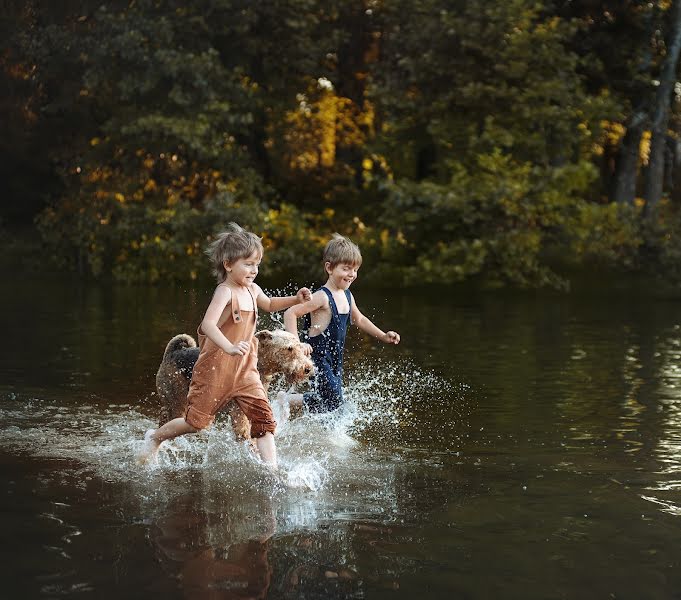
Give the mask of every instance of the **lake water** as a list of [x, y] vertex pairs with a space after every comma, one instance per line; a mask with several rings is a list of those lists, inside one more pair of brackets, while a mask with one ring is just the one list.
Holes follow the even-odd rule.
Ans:
[[380, 326], [401, 332], [401, 346], [384, 346], [351, 330], [346, 362], [346, 404], [340, 412], [326, 417], [303, 416], [282, 425], [277, 437], [283, 480], [276, 480], [232, 439], [230, 425], [221, 419], [211, 430], [164, 445], [157, 468], [137, 467], [134, 458], [145, 430], [155, 424], [154, 375], [167, 340], [178, 332], [194, 333], [209, 299], [210, 289], [111, 287], [51, 281], [14, 283], [1, 298], [6, 343], [0, 370], [0, 438], [3, 591], [2, 598], [137, 597], [160, 594], [165, 598], [680, 598], [681, 582], [681, 302], [618, 289], [607, 293], [536, 294], [379, 291], [354, 288], [360, 308]]

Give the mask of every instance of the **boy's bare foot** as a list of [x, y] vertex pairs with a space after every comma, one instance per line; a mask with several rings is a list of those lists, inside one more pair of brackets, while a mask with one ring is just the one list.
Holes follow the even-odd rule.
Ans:
[[288, 394], [282, 391], [277, 394], [275, 401], [278, 407], [279, 425], [283, 424], [289, 420], [290, 416], [290, 406], [288, 398]]
[[154, 440], [152, 436], [155, 431], [154, 429], [148, 429], [145, 434], [143, 445], [137, 456], [137, 463], [141, 465], [152, 464], [156, 464], [158, 457], [158, 451], [160, 444]]

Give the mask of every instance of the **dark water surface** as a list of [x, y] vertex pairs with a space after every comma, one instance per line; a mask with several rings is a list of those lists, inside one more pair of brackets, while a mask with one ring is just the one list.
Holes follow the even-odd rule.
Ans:
[[0, 367], [0, 461], [3, 483], [1, 514], [3, 598], [98, 597], [249, 598], [681, 598], [681, 303], [628, 293], [544, 295], [385, 292], [354, 289], [360, 307], [382, 327], [399, 330], [404, 342], [387, 348], [353, 330], [346, 363], [348, 404], [339, 414], [324, 418], [306, 416], [283, 424], [277, 437], [284, 483], [273, 478], [234, 440], [224, 419], [209, 431], [164, 446], [158, 468], [140, 468], [133, 461], [144, 431], [155, 423], [154, 375], [167, 340], [175, 333], [195, 331], [212, 290], [89, 286], [60, 282], [23, 282], [0, 297], [6, 349]]

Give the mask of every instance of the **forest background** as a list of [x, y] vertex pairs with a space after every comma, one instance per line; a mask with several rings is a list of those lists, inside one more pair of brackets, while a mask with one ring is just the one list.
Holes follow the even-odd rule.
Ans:
[[263, 236], [267, 250], [263, 267], [271, 278], [317, 278], [321, 248], [334, 230], [349, 236], [363, 248], [363, 278], [395, 285], [476, 281], [488, 286], [569, 287], [570, 274], [581, 269], [644, 274], [676, 286], [681, 279], [681, 84], [677, 80], [681, 35], [681, 1], [379, 0], [240, 0], [32, 1], [4, 0], [1, 14], [0, 225], [10, 260], [30, 258], [90, 277], [135, 282], [197, 279], [208, 272], [202, 249], [227, 222], [236, 221]]

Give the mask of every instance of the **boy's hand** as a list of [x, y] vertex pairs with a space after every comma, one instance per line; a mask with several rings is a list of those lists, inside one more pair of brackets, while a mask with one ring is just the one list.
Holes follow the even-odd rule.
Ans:
[[241, 341], [236, 344], [233, 344], [231, 348], [226, 351], [229, 355], [237, 356], [238, 355], [243, 356], [248, 353], [250, 347], [250, 343], [246, 341]]
[[305, 343], [301, 343], [301, 348], [305, 356], [311, 356], [312, 352], [312, 348], [310, 344]]
[[298, 303], [303, 303], [308, 301], [311, 299], [312, 295], [309, 289], [305, 287], [299, 289], [296, 295], [296, 297], [298, 301]]
[[384, 339], [385, 343], [394, 344], [399, 344], [400, 340], [400, 336], [397, 332], [393, 331], [387, 331]]

